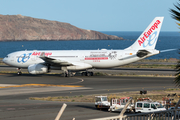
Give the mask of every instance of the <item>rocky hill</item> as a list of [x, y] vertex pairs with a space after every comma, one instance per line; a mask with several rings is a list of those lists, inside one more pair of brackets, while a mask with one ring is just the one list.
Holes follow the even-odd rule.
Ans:
[[11, 40], [9, 41], [26, 40], [92, 40], [96, 39], [97, 40], [104, 39], [108, 40], [112, 39], [119, 40], [123, 39], [122, 37], [112, 36], [113, 35], [108, 35], [98, 32], [90, 30], [86, 30], [78, 28], [68, 23], [66, 23], [55, 21], [46, 20], [42, 19], [38, 19], [30, 17], [28, 17], [20, 15], [0, 15], [0, 41], [6, 41]]

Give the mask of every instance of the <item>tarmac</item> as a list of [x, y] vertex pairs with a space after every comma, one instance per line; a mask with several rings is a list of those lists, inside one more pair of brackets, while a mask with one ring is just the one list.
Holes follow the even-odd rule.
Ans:
[[[55, 119], [55, 118], [64, 102], [44, 101], [30, 100], [29, 97], [37, 97], [60, 96], [70, 96], [91, 95], [95, 95], [110, 94], [122, 92], [127, 91], [132, 92], [130, 91], [151, 90], [163, 90], [169, 88], [174, 88], [175, 86], [173, 83], [174, 77], [147, 77], [125, 76], [90, 76], [92, 77], [83, 76], [67, 77], [67, 78], [60, 76], [57, 74], [52, 74], [38, 75], [38, 76], [27, 74], [23, 74], [19, 76], [15, 73], [4, 73], [0, 75], [0, 119], [5, 120], [46, 120]], [[106, 110], [97, 110], [94, 105], [94, 103], [86, 103], [70, 102], [66, 102], [67, 106], [60, 120], [71, 120], [74, 118], [78, 120], [83, 120], [120, 115], [116, 111], [115, 113], [111, 113]], [[166, 70], [162, 70], [159, 72], [166, 72]], [[3, 67], [0, 67], [0, 70], [2, 70]], [[151, 72], [151, 69], [146, 71]], [[111, 70], [108, 71], [112, 72]]]

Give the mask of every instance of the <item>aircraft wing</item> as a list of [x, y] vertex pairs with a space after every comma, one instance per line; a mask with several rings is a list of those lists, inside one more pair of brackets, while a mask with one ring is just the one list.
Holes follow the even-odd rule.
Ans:
[[40, 58], [45, 61], [45, 64], [50, 64], [52, 66], [67, 66], [67, 69], [70, 70], [80, 70], [85, 69], [92, 68], [92, 65], [86, 63], [76, 62], [72, 61], [74, 62], [70, 61], [66, 61], [58, 59], [56, 59], [45, 56], [45, 54], [43, 51], [39, 57]]
[[73, 64], [67, 61], [56, 59], [45, 56], [45, 52], [42, 52], [40, 56], [38, 57], [45, 61], [45, 63], [50, 64], [53, 66], [57, 65], [60, 66], [68, 66], [73, 65]]

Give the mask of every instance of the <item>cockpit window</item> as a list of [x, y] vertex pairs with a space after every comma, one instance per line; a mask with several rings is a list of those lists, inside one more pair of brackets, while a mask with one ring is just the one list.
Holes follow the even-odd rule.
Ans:
[[8, 55], [5, 57], [8, 58]]

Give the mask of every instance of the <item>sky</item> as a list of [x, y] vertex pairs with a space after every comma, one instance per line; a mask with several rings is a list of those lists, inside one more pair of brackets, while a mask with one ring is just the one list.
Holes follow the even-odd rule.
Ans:
[[37, 18], [57, 21], [62, 22], [70, 23], [70, 24], [83, 29], [99, 31], [144, 31], [145, 29], [156, 16], [164, 16], [164, 21], [162, 26], [161, 31], [180, 31], [177, 25], [175, 20], [171, 18], [171, 13], [170, 15], [169, 9], [175, 9], [173, 4], [177, 4], [179, 0], [0, 0], [0, 14], [5, 15], [15, 15], [20, 14], [26, 16]]

